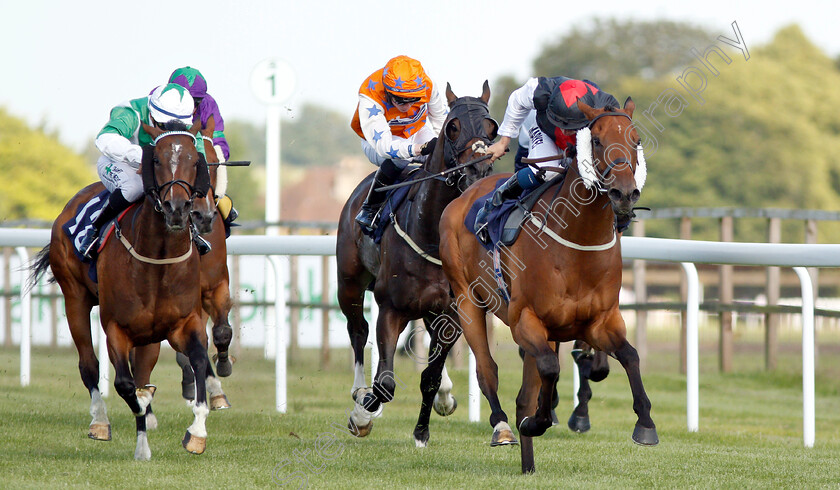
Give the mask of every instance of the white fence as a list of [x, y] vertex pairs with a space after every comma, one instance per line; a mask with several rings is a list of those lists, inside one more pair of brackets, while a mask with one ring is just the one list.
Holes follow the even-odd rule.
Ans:
[[[803, 318], [802, 337], [803, 371], [803, 439], [805, 447], [812, 447], [815, 439], [814, 376], [814, 313], [813, 286], [805, 267], [840, 267], [840, 245], [815, 245], [709, 242], [630, 237], [623, 237], [622, 250], [624, 259], [676, 262], [681, 264], [688, 282], [687, 319], [687, 429], [694, 432], [699, 430], [699, 367], [697, 322], [699, 310], [700, 284], [694, 263], [793, 267], [801, 281]], [[327, 236], [234, 236], [227, 241], [228, 253], [235, 255], [335, 255], [335, 237]], [[282, 288], [276, 288], [275, 302], [276, 348], [276, 409], [283, 413], [286, 409], [286, 327], [283, 321], [286, 306]], [[0, 229], [0, 246], [14, 247], [24, 263], [28, 258], [26, 247], [43, 247], [49, 240], [49, 230]], [[21, 385], [29, 385], [29, 358], [31, 318], [31, 303], [27, 292], [23, 291], [21, 301], [23, 312], [21, 316]], [[474, 422], [479, 420], [479, 396], [475, 379], [474, 362], [471, 353], [469, 419]], [[280, 284], [279, 273], [280, 269], [275, 260], [270, 259], [277, 279], [275, 284]], [[27, 272], [21, 271], [22, 279]]]

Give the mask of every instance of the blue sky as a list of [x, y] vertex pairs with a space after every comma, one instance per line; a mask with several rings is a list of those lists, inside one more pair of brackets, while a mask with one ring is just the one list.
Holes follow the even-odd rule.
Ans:
[[2, 75], [0, 79], [0, 105], [30, 123], [58, 131], [63, 142], [78, 150], [91, 140], [107, 120], [110, 108], [122, 101], [142, 96], [166, 80], [173, 68], [189, 64], [201, 70], [226, 119], [242, 119], [263, 125], [266, 115], [265, 106], [255, 97], [250, 85], [251, 73], [259, 62], [270, 57], [282, 58], [294, 69], [295, 88], [283, 106], [284, 121], [294, 120], [304, 102], [317, 102], [352, 117], [360, 81], [395, 55], [404, 54], [420, 59], [436, 84], [450, 82], [456, 94], [479, 93], [483, 81], [509, 73], [521, 78], [533, 75], [530, 64], [543, 45], [595, 17], [686, 20], [707, 28], [713, 33], [734, 37], [730, 24], [736, 20], [748, 47], [765, 43], [778, 28], [793, 22], [800, 24], [808, 37], [832, 57], [840, 53], [840, 41], [835, 24], [839, 7], [811, 0], [792, 3], [712, 1], [683, 2], [625, 1], [573, 2], [538, 0], [516, 3], [508, 0], [396, 2], [318, 0], [163, 2], [71, 2], [34, 0], [25, 2], [5, 0], [0, 17]]

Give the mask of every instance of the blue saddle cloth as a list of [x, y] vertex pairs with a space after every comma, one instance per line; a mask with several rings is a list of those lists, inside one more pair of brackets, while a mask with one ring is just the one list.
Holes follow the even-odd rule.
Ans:
[[381, 209], [376, 226], [373, 231], [363, 228], [362, 231], [373, 239], [374, 243], [379, 244], [384, 233], [391, 221], [389, 216], [395, 212], [407, 196], [412, 186], [404, 186], [388, 191], [385, 202]]
[[[77, 258], [84, 263], [90, 263], [89, 272], [89, 276], [93, 282], [98, 282], [96, 271], [96, 256], [92, 259], [88, 259], [82, 255], [81, 244], [82, 238], [86, 233], [86, 231], [93, 228], [93, 221], [99, 214], [108, 201], [110, 194], [109, 190], [104, 190], [86, 202], [79, 205], [73, 218], [63, 225], [62, 229], [70, 239], [73, 245], [73, 249]], [[111, 224], [109, 223], [104, 226], [106, 228]]]
[[496, 183], [494, 189], [476, 200], [471, 207], [465, 218], [464, 225], [471, 231], [486, 250], [491, 251], [498, 247], [499, 242], [507, 246], [516, 241], [523, 222], [540, 197], [544, 193], [551, 187], [557, 184], [562, 184], [566, 174], [561, 174], [552, 179], [524, 192], [519, 198], [506, 200], [499, 206], [490, 211], [485, 229], [486, 242], [474, 229], [475, 219], [478, 212], [507, 179], [499, 179]]
[[506, 179], [499, 179], [496, 184], [493, 190], [479, 198], [475, 201], [466, 215], [464, 223], [468, 230], [472, 231], [478, 240], [486, 250], [491, 251], [495, 248], [501, 239], [502, 233], [506, 222], [509, 216], [518, 205], [520, 201], [527, 197], [527, 193], [518, 199], [510, 199], [505, 201], [499, 206], [490, 211], [487, 222], [486, 230], [489, 240], [485, 242], [476, 235], [474, 228], [476, 216], [478, 212], [492, 196], [501, 185], [505, 183]]

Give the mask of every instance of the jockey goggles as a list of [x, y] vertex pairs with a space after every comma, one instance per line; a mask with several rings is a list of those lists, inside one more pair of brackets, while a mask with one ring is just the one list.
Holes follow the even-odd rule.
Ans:
[[422, 98], [418, 97], [401, 97], [389, 92], [389, 95], [393, 104], [395, 105], [412, 104], [417, 102]]

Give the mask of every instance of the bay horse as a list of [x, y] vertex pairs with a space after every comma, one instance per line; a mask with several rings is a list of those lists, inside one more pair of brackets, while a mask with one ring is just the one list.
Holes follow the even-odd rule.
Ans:
[[626, 339], [626, 327], [619, 310], [622, 262], [617, 222], [627, 223], [633, 217], [633, 206], [639, 198], [645, 175], [639, 137], [632, 123], [635, 105], [629, 97], [622, 110], [614, 107], [595, 109], [578, 101], [578, 106], [590, 122], [578, 135], [577, 164], [570, 165], [563, 183], [554, 185], [543, 194], [538, 205], [547, 212], [531, 214], [531, 223], [513, 244], [501, 251], [499, 258], [504, 284], [509, 294], [509, 304], [500, 299], [492, 269], [485, 265], [486, 251], [465, 224], [465, 218], [474, 201], [492, 191], [497, 180], [506, 176], [495, 176], [479, 181], [446, 208], [440, 221], [441, 259], [455, 296], [456, 311], [467, 340], [476, 357], [479, 384], [491, 407], [490, 423], [494, 430], [491, 445], [516, 443], [498, 398], [498, 368], [489, 351], [485, 313], [488, 309], [509, 326], [514, 339], [525, 351], [522, 386], [516, 400], [516, 419], [521, 437], [522, 472], [534, 472], [532, 438], [543, 434], [551, 425], [551, 395], [559, 373], [556, 342], [581, 340], [617, 359], [627, 373], [633, 397], [633, 408], [638, 418], [632, 438], [637, 444], [654, 445], [659, 441], [650, 414], [651, 405], [642, 383], [637, 352]]
[[[160, 342], [166, 340], [178, 351], [187, 353], [194, 372], [204, 373], [211, 368], [206, 350], [207, 336], [201, 317], [200, 261], [193, 245], [189, 223], [194, 199], [205, 195], [210, 185], [209, 173], [195, 146], [196, 125], [188, 132], [182, 122], [169, 122], [161, 129], [143, 124], [143, 129], [155, 139], [154, 146], [144, 147], [141, 168], [146, 196], [144, 200], [127, 211], [117, 240], [108, 240], [100, 252], [96, 264], [98, 284], [93, 282], [88, 274], [89, 265], [81, 262], [75, 256], [72, 243], [62, 229], [62, 225], [71, 219], [79, 206], [85, 204], [99, 183], [88, 186], [71, 199], [53, 224], [51, 242], [37, 255], [31, 278], [34, 282], [49, 266], [65, 297], [65, 309], [72, 336], [80, 357], [79, 367], [83, 382], [90, 392], [92, 421], [89, 436], [98, 439], [110, 439], [110, 425], [98, 387], [99, 371], [91, 339], [90, 310], [98, 303], [110, 359], [115, 369], [114, 387], [135, 415], [137, 435], [134, 459], [147, 460], [151, 457], [146, 431], [146, 410], [153, 397], [156, 386], [148, 384], [136, 384], [147, 380], [156, 361]], [[193, 406], [194, 420], [181, 443], [187, 451], [201, 455], [206, 447], [207, 392], [221, 389], [205, 383], [205, 376], [196, 379], [196, 400]], [[134, 377], [129, 364], [131, 351], [136, 345]]]
[[[347, 425], [352, 433], [360, 438], [368, 435], [372, 427], [372, 418], [393, 398], [397, 380], [393, 372], [394, 356], [398, 337], [410, 320], [422, 318], [431, 337], [429, 362], [421, 376], [420, 388], [422, 399], [419, 417], [413, 433], [416, 447], [426, 447], [429, 437], [429, 420], [432, 407], [443, 416], [451, 414], [458, 404], [450, 393], [452, 385], [444, 368], [446, 356], [460, 333], [456, 323], [437, 321], [450, 304], [449, 286], [436, 256], [439, 241], [438, 221], [445, 206], [473, 182], [490, 173], [492, 168], [486, 159], [463, 166], [481, 156], [495, 137], [498, 126], [489, 116], [487, 103], [490, 96], [489, 84], [485, 81], [481, 97], [456, 97], [448, 84], [445, 93], [451, 111], [441, 129], [437, 144], [420, 171], [407, 178], [417, 180], [406, 199], [391, 216], [391, 224], [384, 232], [379, 245], [362, 232], [355, 219], [373, 179], [373, 173], [356, 187], [341, 212], [337, 234], [338, 303], [345, 317], [355, 359], [355, 375], [351, 393], [355, 404]], [[366, 385], [364, 369], [364, 350], [370, 328], [363, 314], [363, 299], [366, 288], [372, 290], [379, 309], [376, 325], [376, 339], [380, 357], [372, 387]], [[449, 170], [446, 176], [430, 176]]]

